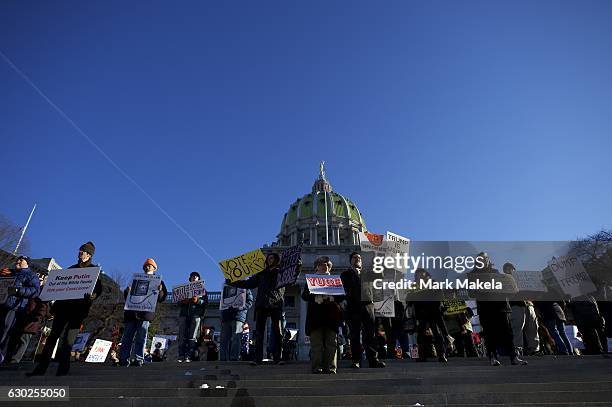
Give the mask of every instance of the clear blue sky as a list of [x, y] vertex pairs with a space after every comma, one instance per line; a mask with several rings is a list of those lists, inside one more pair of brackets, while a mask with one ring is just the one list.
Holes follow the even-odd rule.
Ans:
[[[438, 1], [340, 2], [251, 1], [157, 2], [4, 1], [0, 3], [0, 50], [219, 261], [273, 241], [289, 204], [310, 190], [322, 158], [327, 161], [327, 174], [335, 190], [352, 198], [363, 212], [370, 231], [391, 230], [414, 239], [520, 240], [571, 239], [611, 226], [612, 119], [612, 1]], [[98, 248], [95, 258], [107, 270], [139, 271], [144, 258], [154, 256], [170, 285], [185, 279], [191, 270], [200, 270], [211, 289], [218, 289], [222, 275], [212, 262], [1, 59], [0, 62], [0, 122], [5, 186], [0, 213], [22, 225], [34, 201], [39, 205], [29, 232], [33, 257], [54, 256], [64, 267], [73, 263], [79, 244], [92, 239]]]

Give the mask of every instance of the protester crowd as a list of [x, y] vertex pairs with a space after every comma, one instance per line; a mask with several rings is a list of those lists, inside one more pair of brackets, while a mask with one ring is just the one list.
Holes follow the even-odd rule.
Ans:
[[[523, 355], [574, 355], [579, 354], [566, 334], [566, 323], [575, 324], [584, 345], [583, 354], [608, 354], [607, 338], [612, 336], [605, 317], [611, 317], [609, 303], [599, 303], [590, 295], [570, 301], [477, 301], [476, 308], [482, 330], [475, 334], [472, 324], [474, 313], [469, 306], [451, 308], [445, 301], [404, 301], [394, 299], [394, 317], [376, 317], [372, 288], [363, 280], [361, 253], [355, 251], [349, 255], [350, 268], [340, 274], [344, 295], [313, 294], [306, 284], [300, 298], [307, 303], [305, 334], [309, 337], [311, 368], [314, 374], [335, 374], [338, 370], [338, 358], [351, 360], [351, 368], [358, 369], [366, 363], [369, 368], [385, 368], [384, 359], [413, 359], [422, 363], [433, 357], [445, 364], [449, 357], [468, 357], [487, 356], [492, 366], [502, 365], [501, 356], [508, 356], [512, 365], [526, 365]], [[279, 254], [266, 255], [265, 269], [246, 280], [225, 281], [226, 285], [244, 290], [245, 300], [239, 307], [229, 307], [221, 311], [221, 330], [218, 341], [212, 327], [202, 327], [209, 299], [206, 293], [181, 300], [178, 305], [178, 362], [185, 363], [204, 359], [228, 361], [250, 360], [253, 366], [264, 364], [264, 342], [267, 320], [272, 320], [267, 352], [277, 366], [296, 357], [296, 341], [284, 326], [284, 305], [285, 287], [277, 287], [280, 259]], [[91, 295], [85, 294], [83, 298], [46, 302], [38, 298], [48, 275], [33, 273], [28, 256], [19, 256], [13, 268], [0, 270], [0, 277], [14, 277], [14, 285], [9, 287], [6, 301], [0, 305], [0, 363], [20, 363], [31, 339], [47, 329], [45, 342], [30, 376], [45, 375], [53, 355], [58, 364], [56, 374], [61, 376], [69, 374], [73, 344], [93, 303], [103, 290], [99, 278]], [[111, 356], [117, 366], [141, 366], [147, 361], [162, 362], [168, 359], [161, 342], [146, 347], [149, 327], [156, 313], [143, 311], [125, 311], [120, 343], [112, 345]], [[78, 262], [69, 268], [94, 267], [95, 244], [87, 242], [78, 249]], [[333, 265], [328, 257], [319, 257], [314, 263], [315, 274], [322, 276], [330, 276]], [[498, 273], [486, 253], [480, 253], [486, 260], [476, 273]], [[144, 274], [154, 275], [159, 269], [154, 259], [148, 258], [143, 265]], [[255, 329], [252, 336], [246, 320], [250, 307], [255, 309]], [[163, 302], [169, 292], [162, 280], [157, 291], [157, 302]], [[433, 278], [424, 268], [415, 271], [416, 280], [427, 280]], [[515, 270], [513, 264], [507, 263], [502, 266], [503, 273], [510, 274]], [[200, 282], [201, 276], [195, 271], [189, 275], [189, 282]], [[131, 293], [128, 286], [123, 293], [126, 298]], [[50, 329], [45, 326], [51, 320]]]

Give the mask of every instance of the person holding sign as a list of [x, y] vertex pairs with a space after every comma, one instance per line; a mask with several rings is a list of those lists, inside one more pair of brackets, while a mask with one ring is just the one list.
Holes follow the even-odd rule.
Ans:
[[[149, 325], [155, 316], [155, 312], [126, 310], [124, 313], [124, 330], [119, 355], [119, 366], [127, 366], [131, 365], [141, 367], [144, 363], [144, 350], [148, 332]], [[147, 258], [143, 265], [143, 270], [146, 274], [153, 275], [157, 270], [157, 265], [153, 258]], [[167, 290], [162, 280], [160, 285], [157, 300], [158, 303], [164, 301], [167, 295]], [[124, 297], [127, 298], [130, 292], [130, 285], [124, 291]], [[135, 356], [135, 360], [131, 362], [129, 360], [133, 350]]]
[[352, 252], [349, 257], [351, 268], [345, 271], [341, 275], [341, 279], [346, 295], [347, 304], [346, 311], [346, 317], [349, 323], [351, 342], [351, 349], [353, 361], [352, 368], [360, 368], [362, 352], [362, 340], [370, 368], [383, 368], [386, 366], [384, 362], [380, 361], [375, 346], [375, 326], [374, 305], [372, 295], [362, 297], [362, 288], [364, 288], [363, 293], [372, 293], [367, 288], [362, 286], [362, 278], [361, 274], [362, 266], [362, 259], [359, 252]]
[[[331, 374], [336, 374], [337, 366], [337, 334], [342, 318], [342, 310], [338, 302], [344, 301], [344, 296], [338, 296], [315, 294], [311, 294], [307, 283], [302, 293], [302, 299], [308, 303], [305, 329], [306, 335], [310, 336], [312, 372], [316, 374], [326, 373]], [[317, 259], [314, 264], [315, 274], [325, 275], [329, 275], [333, 265], [329, 258], [325, 256]]]
[[244, 296], [244, 301], [234, 301], [221, 310], [220, 361], [238, 361], [241, 353], [241, 343], [243, 331], [243, 327], [247, 319], [247, 314], [253, 303], [253, 298], [252, 290], [248, 289], [242, 289], [226, 286], [224, 288], [222, 303], [226, 302], [227, 297], [231, 294], [235, 294], [233, 298]]
[[28, 264], [30, 260], [27, 256], [19, 256], [15, 262], [15, 271], [6, 273], [12, 280], [12, 285], [8, 287], [6, 301], [0, 305], [0, 363], [4, 362], [10, 340], [12, 331], [15, 324], [23, 319], [25, 309], [29, 299], [38, 296], [40, 289], [39, 281], [35, 273], [31, 271]]
[[[179, 350], [178, 362], [191, 362], [197, 343], [201, 320], [204, 316], [208, 303], [208, 294], [205, 292], [203, 296], [195, 296], [183, 299], [180, 303], [179, 326], [178, 342]], [[193, 271], [189, 277], [189, 282], [193, 282], [200, 281], [200, 273]]]
[[[62, 341], [56, 353], [56, 359], [59, 363], [56, 375], [63, 376], [68, 374], [70, 366], [70, 353], [76, 337], [85, 318], [88, 316], [90, 308], [94, 299], [98, 297], [102, 292], [101, 280], [97, 279], [92, 295], [87, 294], [81, 299], [58, 300], [51, 306], [51, 313], [54, 317], [51, 333], [47, 339], [39, 360], [38, 364], [32, 372], [26, 375], [31, 376], [44, 375], [48, 367], [54, 349], [57, 342], [61, 337]], [[98, 267], [92, 263], [95, 248], [94, 243], [90, 241], [84, 244], [79, 248], [78, 255], [78, 263], [68, 268], [79, 268]]]
[[281, 323], [284, 299], [285, 287], [277, 288], [279, 270], [280, 256], [276, 253], [270, 253], [266, 257], [264, 270], [258, 273], [246, 280], [232, 282], [228, 279], [224, 282], [228, 285], [240, 288], [252, 289], [258, 288], [255, 304], [256, 326], [255, 341], [255, 359], [251, 365], [258, 365], [262, 364], [263, 358], [263, 343], [267, 319], [270, 318], [272, 323], [272, 334], [273, 338], [271, 340], [273, 347], [272, 351], [275, 364], [284, 364], [281, 360]]

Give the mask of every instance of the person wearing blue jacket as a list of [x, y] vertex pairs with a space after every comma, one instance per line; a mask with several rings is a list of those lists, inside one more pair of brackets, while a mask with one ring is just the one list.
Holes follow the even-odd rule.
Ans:
[[246, 322], [248, 310], [250, 309], [254, 301], [253, 295], [251, 289], [243, 289], [224, 286], [224, 299], [229, 291], [236, 291], [236, 294], [241, 294], [241, 290], [245, 292], [245, 302], [238, 307], [231, 306], [221, 311], [220, 361], [238, 361], [241, 350], [241, 343], [244, 323]]
[[25, 256], [19, 256], [15, 263], [15, 269], [13, 272], [3, 273], [5, 277], [15, 278], [13, 285], [8, 288], [6, 300], [3, 304], [0, 304], [0, 364], [4, 361], [11, 335], [11, 332], [17, 321], [23, 318], [24, 311], [29, 299], [39, 295], [40, 285], [38, 277], [29, 267], [30, 259]]

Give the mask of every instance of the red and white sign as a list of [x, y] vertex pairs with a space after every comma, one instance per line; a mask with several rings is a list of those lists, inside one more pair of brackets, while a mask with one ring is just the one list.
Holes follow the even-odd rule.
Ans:
[[318, 274], [306, 274], [306, 280], [310, 293], [313, 294], [328, 295], [333, 296], [346, 295], [343, 287], [342, 282], [339, 276]]

